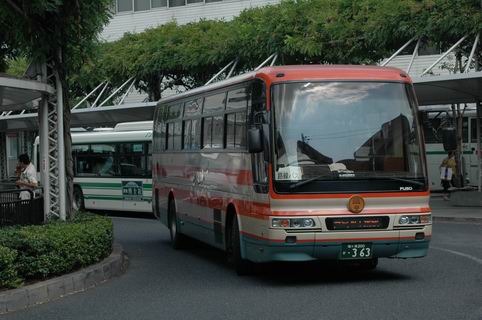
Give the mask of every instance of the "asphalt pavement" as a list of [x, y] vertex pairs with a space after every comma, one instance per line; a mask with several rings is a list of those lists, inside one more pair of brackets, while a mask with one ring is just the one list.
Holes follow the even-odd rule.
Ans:
[[170, 247], [167, 229], [154, 220], [114, 217], [116, 239], [121, 243], [129, 256], [130, 264], [126, 274], [90, 290], [26, 310], [5, 315], [5, 319], [176, 319], [350, 319], [459, 319], [482, 320], [482, 223], [435, 222], [433, 239], [429, 254], [426, 258], [405, 260], [382, 259], [376, 271], [358, 272], [352, 269], [342, 270], [317, 263], [269, 264], [261, 266], [254, 276], [238, 277], [226, 262], [222, 252], [196, 242], [184, 251], [175, 251]]

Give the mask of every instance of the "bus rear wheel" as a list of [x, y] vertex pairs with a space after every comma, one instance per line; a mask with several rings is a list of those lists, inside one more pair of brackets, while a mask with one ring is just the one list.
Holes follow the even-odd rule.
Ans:
[[239, 276], [243, 276], [252, 274], [254, 269], [254, 264], [251, 262], [242, 258], [241, 251], [241, 243], [239, 227], [238, 220], [236, 216], [232, 220], [231, 230], [230, 235], [230, 245], [228, 249], [228, 260], [232, 263], [234, 267], [236, 272]]
[[170, 201], [169, 204], [169, 229], [170, 233], [171, 245], [175, 250], [181, 249], [185, 246], [185, 242], [186, 240], [184, 235], [180, 233], [178, 228], [179, 224], [177, 217], [175, 205], [174, 201]]
[[73, 209], [77, 211], [83, 211], [85, 210], [85, 206], [83, 193], [80, 187], [76, 186], [74, 188], [73, 197], [73, 201], [72, 206], [73, 204]]

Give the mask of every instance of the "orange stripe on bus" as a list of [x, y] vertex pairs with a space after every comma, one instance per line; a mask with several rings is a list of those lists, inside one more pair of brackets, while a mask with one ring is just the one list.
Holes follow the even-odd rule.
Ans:
[[[327, 210], [310, 210], [306, 210], [288, 211], [272, 211], [270, 215], [277, 216], [302, 216], [319, 216], [342, 215], [353, 215], [353, 213], [347, 210], [325, 209]], [[361, 216], [365, 214], [387, 214], [410, 213], [426, 213], [431, 212], [431, 208], [399, 208], [395, 209], [391, 208], [389, 209], [370, 209], [364, 210], [356, 215]]]

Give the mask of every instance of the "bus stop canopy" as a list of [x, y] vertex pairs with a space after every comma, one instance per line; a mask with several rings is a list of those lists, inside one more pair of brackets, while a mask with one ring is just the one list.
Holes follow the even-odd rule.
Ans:
[[52, 87], [42, 82], [31, 80], [20, 79], [0, 74], [0, 111], [11, 111], [24, 110], [28, 107], [27, 103], [42, 97], [42, 94], [52, 94], [55, 92]]
[[[139, 103], [111, 106], [77, 109], [72, 110], [71, 117], [71, 127], [90, 127], [113, 126], [121, 122], [129, 122], [151, 120], [153, 119], [156, 102], [150, 102], [146, 103]], [[8, 117], [0, 118], [0, 132], [7, 132], [27, 130], [34, 130], [38, 129], [37, 113], [26, 113], [22, 114], [10, 115]]]
[[482, 72], [472, 72], [468, 73], [464, 73], [436, 76], [412, 77], [418, 101], [420, 106], [437, 105], [443, 105], [459, 103], [475, 103], [482, 100]]

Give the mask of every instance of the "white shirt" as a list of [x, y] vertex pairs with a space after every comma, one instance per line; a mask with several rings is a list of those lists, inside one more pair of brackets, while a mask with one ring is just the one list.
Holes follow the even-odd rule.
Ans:
[[[38, 184], [37, 176], [35, 167], [31, 162], [21, 173], [19, 179], [20, 181], [29, 183], [30, 184]], [[24, 191], [20, 193], [20, 199], [25, 200], [31, 199], [30, 198], [30, 193], [26, 191]], [[20, 188], [24, 189], [28, 189], [32, 190], [35, 188], [31, 187], [23, 186]]]

